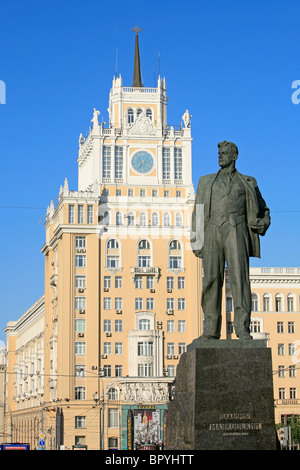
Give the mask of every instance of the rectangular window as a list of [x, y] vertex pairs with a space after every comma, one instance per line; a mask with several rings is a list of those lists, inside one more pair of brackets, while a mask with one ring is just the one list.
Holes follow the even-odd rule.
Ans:
[[173, 290], [174, 288], [174, 278], [169, 276], [167, 278], [167, 289], [169, 289]]
[[152, 298], [147, 298], [146, 301], [146, 306], [147, 310], [153, 310], [154, 308], [154, 299]]
[[84, 416], [75, 416], [75, 428], [77, 429], [81, 429], [86, 427], [86, 417]]
[[69, 213], [68, 217], [69, 223], [75, 223], [75, 209], [74, 205], [69, 205]]
[[86, 237], [84, 236], [76, 236], [75, 239], [75, 248], [78, 249], [85, 249], [86, 247]]
[[115, 288], [121, 288], [123, 287], [122, 280], [122, 276], [116, 276], [115, 279]]
[[151, 265], [151, 257], [149, 256], [138, 256], [138, 266], [141, 267], [150, 267]]
[[167, 343], [167, 355], [174, 355], [175, 353], [175, 343], [171, 342], [173, 343]]
[[143, 302], [142, 298], [135, 298], [135, 309], [137, 310], [141, 310], [143, 307]]
[[78, 254], [76, 254], [75, 257], [75, 267], [86, 267], [86, 255]]
[[286, 394], [285, 389], [286, 388], [281, 388], [280, 386], [279, 391], [279, 399], [285, 399]]
[[284, 355], [285, 353], [285, 349], [284, 344], [280, 344], [282, 343], [278, 344], [278, 355]]
[[104, 354], [109, 355], [111, 354], [111, 343], [109, 342], [104, 342], [103, 350]]
[[84, 319], [75, 319], [75, 332], [85, 332], [86, 330], [86, 320]]
[[144, 342], [138, 342], [138, 356], [152, 356], [153, 354], [153, 343], [151, 342], [146, 341]]
[[288, 347], [289, 353], [289, 355], [295, 355], [295, 343], [289, 343]]
[[280, 321], [278, 322], [277, 323], [277, 333], [284, 333], [284, 322]]
[[179, 320], [178, 323], [178, 332], [186, 332], [186, 321], [184, 320]]
[[110, 310], [111, 308], [111, 298], [107, 298], [109, 297], [105, 298], [104, 299], [104, 309], [106, 310]]
[[178, 289], [185, 289], [185, 277], [178, 277]]
[[88, 205], [87, 208], [87, 223], [89, 224], [93, 224], [93, 207], [92, 205]]
[[104, 276], [104, 288], [111, 288], [111, 276]]
[[174, 377], [175, 375], [175, 366], [173, 365], [168, 365], [167, 368], [167, 376], [170, 377]]
[[181, 256], [170, 256], [169, 259], [169, 267], [172, 269], [176, 269], [181, 268], [181, 260], [182, 260]]
[[119, 256], [115, 256], [109, 255], [107, 257], [107, 267], [114, 268], [120, 267], [119, 266]]
[[296, 377], [296, 366], [294, 365], [290, 365], [289, 368], [289, 377]]
[[153, 375], [153, 363], [141, 363], [143, 364], [138, 364], [138, 376], [141, 377], [152, 377]]
[[174, 151], [174, 176], [175, 180], [182, 180], [183, 175], [182, 170], [182, 149], [180, 148], [176, 148], [175, 146]]
[[171, 176], [171, 171], [170, 152], [170, 148], [164, 147], [162, 150], [162, 164], [163, 180], [170, 180]]
[[288, 333], [293, 333], [291, 334], [295, 333], [295, 324], [292, 320], [292, 322], [288, 322]]
[[115, 354], [118, 355], [122, 355], [123, 353], [123, 343], [121, 342], [116, 342], [115, 345]]
[[86, 287], [86, 276], [82, 276], [76, 275], [75, 278], [75, 287], [81, 289], [85, 289]]
[[135, 288], [140, 289], [144, 288], [143, 287], [143, 277], [141, 276], [135, 276]]
[[146, 285], [147, 289], [154, 289], [154, 276], [147, 276]]
[[82, 355], [86, 354], [86, 343], [84, 342], [75, 342], [75, 355]]
[[111, 177], [111, 147], [105, 146], [103, 146], [103, 151], [102, 170], [102, 174], [103, 178], [107, 178], [110, 179]]
[[111, 332], [111, 320], [108, 320], [104, 319], [104, 332]]
[[122, 332], [122, 320], [115, 320], [115, 332]]
[[175, 321], [173, 320], [168, 320], [167, 323], [167, 332], [175, 332]]
[[281, 365], [279, 365], [278, 368], [278, 377], [283, 378], [285, 377], [285, 366]]
[[186, 308], [186, 299], [184, 298], [178, 298], [178, 310], [185, 310]]
[[85, 310], [86, 308], [86, 297], [77, 297], [76, 295], [75, 300], [75, 309], [78, 310]]
[[167, 298], [167, 307], [168, 311], [169, 309], [174, 310], [174, 298]]
[[186, 344], [184, 343], [179, 343], [178, 346], [178, 353], [179, 355], [183, 354], [186, 350]]
[[75, 376], [78, 377], [85, 377], [86, 375], [86, 366], [83, 364], [77, 364], [79, 365], [75, 365]]
[[105, 365], [104, 368], [104, 377], [111, 377], [111, 365]]
[[289, 390], [289, 398], [291, 399], [295, 399], [297, 398], [296, 389], [295, 387], [291, 387]]
[[123, 374], [122, 369], [122, 365], [116, 365], [115, 368], [115, 376], [117, 377], [121, 377]]
[[86, 391], [84, 386], [76, 386], [75, 389], [75, 400], [84, 400], [86, 396]]
[[117, 408], [109, 408], [108, 411], [108, 427], [111, 428], [118, 428], [119, 424], [119, 412]]
[[133, 197], [134, 196], [134, 192], [133, 189], [128, 189], [128, 197]]
[[123, 299], [120, 297], [116, 297], [115, 300], [115, 309], [118, 310], [122, 310], [123, 306]]
[[78, 205], [78, 223], [84, 223], [84, 206], [82, 205]]
[[115, 178], [120, 179], [124, 178], [123, 177], [123, 147], [117, 146], [115, 148]]

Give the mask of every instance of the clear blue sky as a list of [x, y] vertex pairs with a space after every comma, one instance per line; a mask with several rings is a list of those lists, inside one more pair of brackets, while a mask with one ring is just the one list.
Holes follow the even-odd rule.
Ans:
[[217, 141], [232, 140], [239, 146], [240, 155], [236, 165], [241, 172], [256, 177], [263, 195], [271, 209], [272, 225], [262, 243], [262, 258], [251, 262], [252, 266], [299, 266], [300, 244], [299, 162], [300, 106], [292, 103], [292, 81], [300, 79], [299, 0], [280, 1], [258, 0], [247, 1], [155, 0], [149, 2], [117, 0], [0, 0], [1, 29], [0, 78], [6, 85], [6, 105], [0, 105], [1, 168], [1, 271], [0, 341], [5, 338], [3, 330], [8, 320], [17, 320], [44, 292], [44, 260], [40, 250], [44, 242], [43, 219], [50, 201], [58, 196], [59, 187], [67, 176], [72, 190], [77, 188], [77, 154], [79, 134], [87, 132], [94, 107], [100, 110], [103, 117], [107, 120], [108, 95], [116, 68], [116, 51], [118, 56], [117, 71], [122, 74], [124, 85], [131, 86], [133, 71], [134, 33], [130, 30], [138, 24], [143, 30], [140, 36], [140, 50], [144, 86], [153, 86], [159, 72], [159, 54], [161, 75], [166, 77], [168, 97], [168, 124], [178, 125], [186, 108], [192, 113], [193, 157], [193, 179], [196, 187], [199, 176], [217, 171]]

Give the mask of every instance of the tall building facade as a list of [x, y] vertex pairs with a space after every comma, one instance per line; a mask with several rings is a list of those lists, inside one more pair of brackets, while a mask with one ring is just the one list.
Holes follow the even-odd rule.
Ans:
[[[159, 76], [156, 87], [148, 88], [141, 83], [138, 38], [136, 34], [133, 86], [124, 86], [122, 76], [114, 77], [109, 97], [107, 126], [100, 122], [99, 111], [94, 108], [88, 137], [79, 136], [78, 169], [78, 191], [69, 190], [67, 179], [60, 190], [57, 204], [50, 203], [45, 223], [46, 241], [42, 249], [45, 259], [44, 336], [44, 392], [42, 400], [44, 432], [47, 426], [51, 444], [55, 438], [55, 446], [71, 449], [75, 445], [85, 445], [90, 449], [163, 447], [165, 415], [178, 360], [190, 342], [200, 334], [200, 300], [192, 286], [197, 277], [201, 283], [201, 265], [190, 249], [190, 223], [194, 202], [191, 160], [192, 139], [189, 113], [185, 111], [183, 119], [176, 128], [168, 126], [166, 81]], [[9, 364], [17, 373], [22, 361]], [[11, 345], [13, 335], [9, 332]], [[18, 407], [16, 400], [12, 407]]]
[[[108, 100], [108, 124], [104, 124], [97, 109], [93, 110], [88, 137], [80, 135], [78, 155], [78, 190], [71, 190], [66, 179], [59, 191], [58, 204], [51, 203], [47, 211], [45, 226], [46, 237], [42, 252], [45, 258], [45, 293], [18, 321], [7, 323], [7, 369], [5, 389], [6, 430], [12, 442], [28, 442], [33, 449], [44, 443], [47, 449], [71, 449], [75, 446], [85, 446], [89, 449], [118, 449], [163, 448], [166, 414], [178, 362], [187, 345], [202, 333], [202, 314], [201, 307], [202, 273], [201, 260], [193, 255], [189, 244], [191, 215], [194, 204], [194, 189], [192, 181], [192, 138], [189, 112], [185, 112], [176, 128], [168, 125], [166, 80], [158, 77], [157, 87], [147, 88], [142, 85], [137, 31], [136, 30], [133, 86], [124, 86], [122, 76], [114, 77]], [[297, 333], [299, 329], [300, 268], [252, 268], [250, 273], [253, 298], [251, 327], [254, 338], [267, 338], [273, 357], [275, 408], [276, 423], [285, 415], [299, 414], [299, 375], [297, 369]], [[233, 329], [233, 307], [228, 281], [224, 286], [222, 308], [222, 338], [236, 338]]]

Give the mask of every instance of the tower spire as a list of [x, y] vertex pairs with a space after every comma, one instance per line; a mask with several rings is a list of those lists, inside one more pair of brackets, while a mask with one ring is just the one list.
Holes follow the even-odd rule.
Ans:
[[140, 60], [139, 50], [138, 33], [142, 31], [142, 29], [137, 26], [131, 30], [136, 33], [135, 42], [135, 46], [134, 67], [134, 71], [133, 82], [132, 87], [142, 87], [141, 73]]

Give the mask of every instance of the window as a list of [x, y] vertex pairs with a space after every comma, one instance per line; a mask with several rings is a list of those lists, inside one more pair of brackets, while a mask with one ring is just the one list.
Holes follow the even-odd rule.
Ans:
[[78, 223], [84, 223], [84, 206], [82, 205], [78, 205]]
[[288, 322], [288, 333], [292, 333], [291, 334], [295, 333], [295, 324], [292, 320], [291, 322]]
[[115, 368], [115, 375], [116, 377], [120, 377], [124, 374], [123, 373], [122, 365], [116, 365]]
[[128, 225], [129, 225], [133, 226], [134, 224], [134, 214], [131, 212], [129, 212], [127, 217]]
[[150, 267], [151, 265], [151, 257], [149, 256], [143, 255], [139, 255], [138, 258], [138, 266], [141, 267]]
[[104, 320], [104, 332], [111, 332], [111, 320]]
[[151, 121], [152, 119], [152, 110], [148, 108], [146, 111], [146, 117], [148, 117]]
[[137, 310], [141, 310], [143, 307], [143, 302], [142, 298], [135, 298], [135, 309]]
[[147, 298], [146, 301], [146, 309], [149, 310], [154, 310], [154, 299], [152, 298]]
[[293, 296], [289, 294], [287, 298], [287, 308], [288, 312], [293, 312], [294, 310], [294, 298]]
[[134, 195], [134, 190], [130, 188], [129, 190], [128, 188], [128, 197], [133, 197]]
[[111, 276], [104, 276], [104, 288], [111, 288]]
[[167, 309], [170, 310], [174, 310], [174, 298], [167, 298]]
[[181, 263], [182, 259], [181, 256], [170, 256], [169, 259], [169, 268], [174, 269], [176, 269], [181, 268]]
[[173, 365], [168, 365], [167, 368], [167, 376], [170, 377], [174, 377], [175, 375], [175, 366]]
[[76, 295], [75, 300], [75, 309], [78, 310], [84, 310], [86, 307], [86, 297], [77, 297]]
[[286, 393], [285, 388], [280, 387], [279, 390], [279, 399], [285, 399]]
[[143, 110], [140, 108], [138, 108], [136, 113], [137, 117], [142, 114]]
[[138, 324], [139, 326], [139, 330], [150, 330], [150, 320], [148, 319], [140, 319]]
[[154, 289], [154, 276], [147, 276], [146, 283], [146, 288], [149, 289]]
[[119, 256], [115, 255], [108, 255], [107, 258], [107, 267], [110, 268], [118, 268], [119, 266]]
[[75, 428], [78, 429], [85, 428], [86, 426], [86, 417], [84, 416], [75, 416]]
[[175, 180], [182, 180], [183, 175], [182, 170], [182, 149], [180, 148], [176, 148], [175, 146], [174, 151], [174, 176]]
[[159, 224], [159, 217], [157, 213], [155, 211], [152, 215], [152, 225], [154, 226], [158, 226]]
[[152, 197], [157, 197], [158, 193], [157, 189], [153, 189], [152, 192]]
[[277, 312], [281, 312], [282, 310], [283, 305], [282, 304], [282, 297], [280, 295], [276, 294], [275, 299], [275, 311]]
[[176, 213], [175, 225], [178, 226], [182, 226], [183, 222], [182, 214], [178, 213]]
[[268, 312], [266, 311], [270, 311], [270, 296], [268, 294], [264, 294], [263, 299], [263, 311]]
[[86, 237], [84, 236], [76, 236], [75, 239], [75, 248], [78, 249], [85, 249], [86, 247]]
[[111, 177], [111, 147], [105, 146], [103, 146], [103, 157], [102, 161], [103, 171], [102, 175], [104, 179], [105, 178], [110, 179]]
[[175, 332], [175, 321], [173, 320], [168, 320], [167, 323], [167, 332]]
[[104, 297], [104, 309], [106, 310], [110, 310], [111, 308], [111, 299], [110, 297], [106, 297], [105, 299]]
[[296, 389], [295, 387], [291, 387], [289, 390], [289, 398], [291, 399], [295, 399], [297, 398]]
[[113, 387], [111, 387], [108, 391], [108, 400], [119, 400], [119, 390], [117, 388]]
[[145, 213], [141, 213], [140, 215], [139, 222], [140, 220], [140, 225], [142, 226], [146, 226], [147, 224], [147, 218]]
[[172, 240], [169, 244], [169, 268], [173, 269], [177, 269], [182, 267], [182, 260], [181, 245], [178, 240]]
[[284, 355], [285, 353], [285, 349], [284, 344], [280, 343], [279, 345], [278, 343], [278, 355]]
[[104, 368], [104, 377], [111, 377], [111, 365], [105, 365]]
[[129, 108], [127, 112], [127, 120], [128, 124], [132, 124], [134, 121], [134, 112], [132, 108]]
[[294, 365], [290, 365], [288, 371], [289, 369], [289, 377], [296, 377], [296, 366]]
[[108, 411], [108, 427], [111, 428], [118, 428], [119, 424], [119, 413], [117, 408], [109, 408]]
[[184, 320], [179, 320], [178, 323], [178, 332], [186, 332], [186, 321]]
[[110, 437], [109, 439], [108, 437], [108, 448], [111, 449], [118, 449], [118, 440], [119, 439], [115, 438]]
[[283, 378], [285, 377], [285, 366], [281, 365], [279, 365], [278, 368], [278, 377]]
[[277, 323], [277, 333], [284, 333], [284, 322], [280, 321], [278, 322]]
[[122, 332], [122, 320], [115, 320], [115, 332]]
[[178, 289], [185, 289], [185, 277], [178, 277]]
[[123, 353], [123, 343], [121, 342], [116, 342], [115, 345], [115, 354], [118, 355], [122, 355]]
[[170, 180], [171, 176], [171, 172], [170, 155], [170, 148], [168, 148], [164, 147], [162, 150], [162, 164], [163, 180]]
[[184, 298], [178, 298], [178, 310], [185, 310], [186, 306], [186, 299]]
[[145, 197], [146, 195], [146, 190], [144, 189], [140, 189], [140, 197]]
[[295, 355], [295, 343], [289, 343], [288, 347], [289, 349], [289, 355]]
[[169, 290], [173, 290], [174, 288], [174, 278], [169, 276], [167, 278], [167, 289]]
[[75, 342], [75, 355], [82, 355], [86, 354], [86, 343], [84, 342]]
[[253, 333], [259, 333], [261, 330], [261, 322], [258, 320], [253, 320], [252, 322], [251, 320], [250, 328], [250, 332]]
[[251, 305], [252, 311], [256, 312], [254, 311], [258, 311], [258, 298], [256, 294], [252, 294], [252, 307]]
[[84, 319], [75, 319], [75, 332], [85, 332], [86, 330], [86, 320]]
[[123, 287], [122, 282], [122, 276], [116, 276], [115, 279], [115, 288], [121, 288]]
[[124, 178], [123, 177], [123, 147], [117, 146], [115, 148], [115, 178], [120, 179]]
[[69, 205], [69, 213], [68, 217], [69, 223], [75, 223], [75, 209], [74, 205]]
[[168, 190], [164, 190], [164, 197], [167, 198], [170, 196], [170, 191]]
[[174, 355], [175, 353], [175, 343], [171, 342], [173, 343], [167, 343], [167, 355]]
[[121, 310], [123, 307], [123, 299], [120, 297], [116, 297], [115, 300], [115, 309], [117, 310]]
[[93, 207], [92, 205], [88, 205], [87, 208], [87, 223], [89, 224], [93, 224]]
[[86, 375], [86, 366], [83, 364], [78, 364], [80, 365], [75, 365], [75, 376], [78, 377], [85, 377]]
[[116, 225], [123, 225], [123, 216], [121, 212], [117, 212], [116, 215]]
[[176, 190], [176, 197], [178, 198], [182, 196], [182, 192], [180, 190]]
[[166, 226], [170, 226], [170, 215], [169, 213], [165, 213], [163, 216], [163, 225]]
[[75, 267], [86, 267], [86, 255], [80, 254], [76, 254], [75, 257]]
[[186, 350], [186, 344], [184, 343], [179, 343], [178, 346], [178, 353], [179, 355], [183, 354]]
[[153, 354], [153, 344], [154, 343], [145, 341], [143, 342], [138, 342], [138, 356], [152, 356]]
[[141, 363], [143, 364], [138, 364], [138, 376], [141, 377], [152, 377], [153, 375], [153, 363]]
[[143, 287], [143, 277], [141, 276], [136, 276], [135, 279], [135, 288], [140, 289], [144, 288]]
[[81, 289], [85, 289], [86, 287], [86, 276], [76, 275], [75, 278], [75, 287]]
[[111, 343], [109, 342], [104, 342], [103, 347], [103, 353], [106, 355], [110, 355], [111, 353]]

